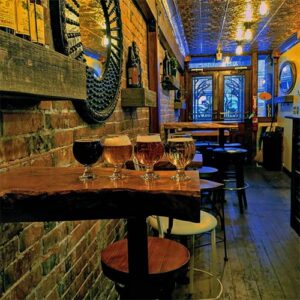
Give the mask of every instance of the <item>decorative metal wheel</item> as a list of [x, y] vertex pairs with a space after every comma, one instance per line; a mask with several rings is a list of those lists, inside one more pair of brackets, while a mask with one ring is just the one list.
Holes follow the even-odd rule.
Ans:
[[[81, 117], [89, 124], [100, 123], [107, 119], [113, 112], [115, 108], [120, 85], [122, 69], [122, 58], [123, 42], [122, 31], [121, 14], [118, 0], [50, 0], [51, 20], [55, 50], [73, 58], [87, 63], [86, 71], [87, 101], [73, 101], [74, 106]], [[92, 2], [102, 8], [105, 24], [105, 29], [99, 30], [99, 35], [104, 34], [108, 43], [106, 60], [103, 64], [103, 71], [101, 77], [87, 62], [85, 55], [85, 45], [83, 41], [83, 35], [80, 26], [81, 21], [80, 16], [83, 5], [88, 5]], [[97, 14], [97, 8], [93, 7], [91, 10]], [[97, 25], [94, 18], [93, 22]], [[91, 43], [95, 42], [90, 39]]]

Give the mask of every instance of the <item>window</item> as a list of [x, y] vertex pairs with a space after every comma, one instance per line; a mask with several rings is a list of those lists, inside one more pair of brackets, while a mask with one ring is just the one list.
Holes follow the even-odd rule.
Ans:
[[258, 116], [261, 117], [267, 117], [271, 115], [271, 111], [270, 106], [269, 104], [268, 106], [264, 100], [259, 98], [259, 94], [263, 92], [267, 92], [271, 94], [272, 96], [273, 82], [273, 69], [271, 59], [269, 55], [259, 55], [258, 58], [258, 93], [257, 98]]

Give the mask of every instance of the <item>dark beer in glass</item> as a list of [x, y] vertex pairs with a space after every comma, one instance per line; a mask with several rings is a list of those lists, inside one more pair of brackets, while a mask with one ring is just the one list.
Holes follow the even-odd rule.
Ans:
[[74, 141], [73, 146], [73, 154], [76, 160], [80, 163], [84, 165], [85, 167], [84, 173], [79, 177], [82, 181], [94, 179], [96, 177], [94, 173], [93, 173], [91, 169], [93, 164], [94, 164], [98, 161], [101, 156], [102, 152], [102, 146], [99, 138], [84, 138], [83, 139], [79, 139]]

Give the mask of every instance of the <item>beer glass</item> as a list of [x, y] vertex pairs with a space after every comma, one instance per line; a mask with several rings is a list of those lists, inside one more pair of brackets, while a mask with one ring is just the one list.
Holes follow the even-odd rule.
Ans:
[[180, 134], [177, 133], [169, 135], [165, 149], [166, 155], [169, 161], [177, 168], [176, 175], [170, 177], [174, 180], [179, 182], [186, 181], [190, 180], [190, 177], [185, 174], [185, 167], [193, 160], [195, 153], [195, 146], [194, 141], [191, 135], [187, 134]]
[[84, 138], [82, 139], [78, 139], [74, 141], [73, 146], [73, 154], [76, 160], [80, 163], [84, 165], [85, 169], [83, 173], [79, 178], [82, 181], [91, 180], [95, 178], [96, 176], [92, 171], [92, 165], [96, 163], [100, 157], [103, 149], [99, 138]]
[[164, 148], [159, 134], [138, 134], [136, 140], [134, 148], [134, 153], [135, 157], [139, 164], [145, 168], [145, 174], [141, 177], [147, 181], [156, 179], [160, 177], [156, 173], [155, 175], [153, 168], [155, 163], [156, 163], [163, 157], [164, 153]]
[[103, 158], [108, 163], [113, 165], [114, 169], [113, 174], [110, 176], [111, 180], [119, 180], [124, 178], [126, 176], [122, 172], [122, 168], [126, 161], [130, 159], [132, 155], [132, 145], [130, 140], [127, 135], [107, 135], [104, 140]]

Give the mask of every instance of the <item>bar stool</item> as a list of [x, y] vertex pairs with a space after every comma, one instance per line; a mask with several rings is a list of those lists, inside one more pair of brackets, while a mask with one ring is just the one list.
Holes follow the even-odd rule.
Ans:
[[194, 258], [195, 240], [195, 236], [205, 233], [210, 233], [211, 237], [212, 257], [213, 272], [215, 272], [215, 265], [217, 256], [216, 253], [216, 233], [217, 219], [213, 215], [201, 210], [200, 213], [200, 222], [198, 223], [184, 221], [167, 217], [159, 216], [151, 216], [147, 219], [151, 227], [158, 231], [160, 236], [162, 237], [166, 234], [169, 234], [177, 236], [191, 236], [192, 240], [191, 250], [190, 285], [190, 292], [193, 293], [193, 285], [194, 271], [197, 271], [205, 273], [212, 277], [216, 278], [220, 288], [219, 294], [213, 299], [218, 299], [222, 294], [223, 290], [223, 286], [220, 280], [212, 273], [205, 270], [199, 269], [194, 267]]
[[[163, 298], [171, 298], [176, 279], [181, 276], [181, 274], [187, 271], [190, 258], [190, 254], [187, 248], [181, 244], [172, 240], [155, 237], [148, 237], [148, 265], [149, 269], [146, 278], [140, 278], [141, 284], [146, 283], [143, 287], [143, 295], [140, 297], [144, 299]], [[104, 275], [115, 282], [115, 287], [119, 294], [121, 299], [126, 299], [130, 298], [130, 272], [128, 268], [128, 252], [127, 239], [123, 239], [107, 246], [101, 253], [101, 262]]]
[[[244, 181], [244, 171], [243, 167], [245, 159], [247, 154], [247, 150], [242, 148], [235, 148], [225, 147], [223, 148], [217, 148], [213, 150], [215, 163], [219, 170], [220, 180], [222, 180], [225, 185], [224, 190], [237, 191], [238, 198], [239, 202], [240, 213], [242, 214], [247, 207], [247, 201], [246, 196], [245, 189], [250, 186]], [[236, 182], [235, 187], [230, 187], [226, 186], [226, 183], [232, 182]], [[232, 172], [229, 171], [229, 167], [234, 167]]]

